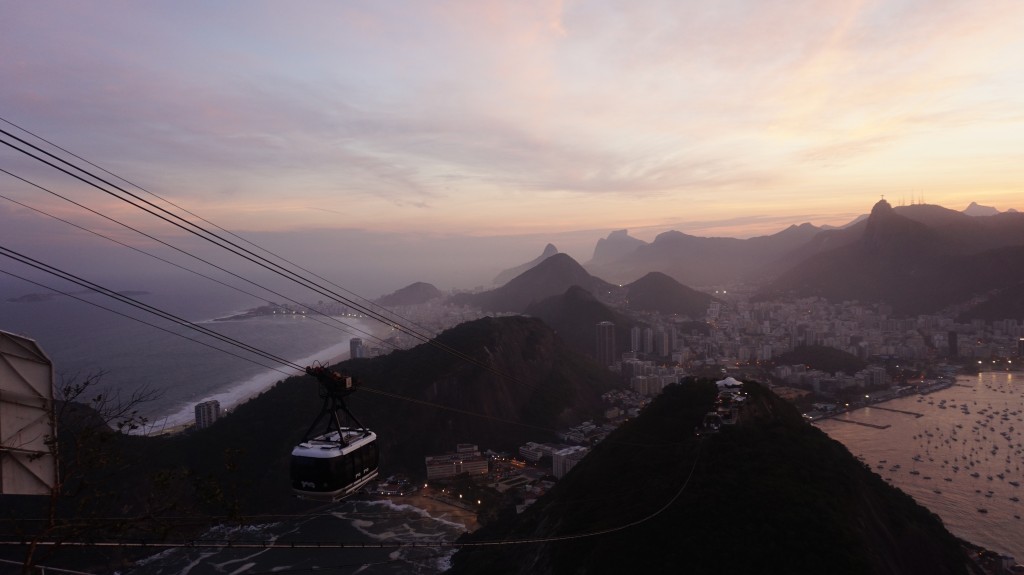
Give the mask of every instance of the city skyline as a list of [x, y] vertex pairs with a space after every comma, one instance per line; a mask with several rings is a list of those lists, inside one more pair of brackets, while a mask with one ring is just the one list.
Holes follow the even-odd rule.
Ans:
[[[626, 228], [645, 241], [670, 228], [698, 235], [754, 236], [774, 233], [791, 224], [843, 225], [883, 195], [895, 204], [925, 202], [960, 210], [971, 202], [1023, 211], [1024, 170], [1015, 160], [1024, 148], [1024, 80], [1020, 73], [1022, 6], [1008, 1], [993, 5], [902, 3], [640, 3], [621, 8], [592, 2], [456, 3], [434, 4], [307, 4], [300, 10], [273, 3], [249, 3], [243, 8], [192, 3], [124, 5], [104, 10], [68, 3], [7, 5], [0, 33], [3, 116], [234, 230], [275, 233], [314, 229], [371, 229], [378, 232], [493, 236], [538, 235]], [[26, 178], [65, 190], [75, 186], [5, 147], [0, 164]], [[70, 211], [4, 174], [0, 189], [18, 199], [62, 214]], [[136, 215], [90, 196], [97, 205], [131, 221]], [[29, 217], [6, 202], [0, 209], [3, 217]]]

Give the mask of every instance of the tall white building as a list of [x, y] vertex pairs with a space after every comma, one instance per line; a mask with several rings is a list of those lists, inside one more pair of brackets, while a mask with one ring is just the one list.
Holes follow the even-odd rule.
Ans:
[[651, 327], [647, 327], [643, 329], [643, 340], [642, 351], [646, 354], [650, 354], [654, 353], [654, 331]]
[[599, 364], [604, 367], [609, 367], [616, 361], [615, 350], [615, 327], [613, 323], [608, 321], [602, 321], [596, 325], [596, 352], [595, 357]]
[[197, 429], [203, 429], [208, 427], [218, 420], [221, 414], [219, 401], [215, 400], [211, 400], [195, 405], [195, 421]]
[[362, 358], [366, 357], [366, 354], [362, 339], [360, 338], [350, 338], [350, 358], [353, 359]]
[[561, 479], [565, 475], [588, 453], [588, 448], [581, 446], [572, 446], [554, 452], [552, 455], [552, 473], [556, 478]]

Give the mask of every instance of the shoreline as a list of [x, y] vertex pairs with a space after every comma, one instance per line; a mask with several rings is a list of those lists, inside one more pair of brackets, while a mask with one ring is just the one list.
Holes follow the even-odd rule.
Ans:
[[476, 512], [442, 500], [430, 495], [429, 490], [402, 496], [390, 496], [386, 499], [397, 505], [408, 505], [421, 509], [433, 518], [462, 524], [467, 532], [473, 532], [479, 528]]
[[[168, 408], [163, 416], [153, 422], [142, 434], [154, 436], [178, 433], [187, 429], [194, 425], [194, 413], [195, 405], [212, 399], [220, 402], [222, 411], [229, 411], [259, 395], [290, 377], [302, 375], [298, 372], [290, 374], [275, 370], [264, 370], [248, 378], [235, 381], [186, 404]], [[345, 334], [343, 338], [334, 344], [316, 351], [293, 362], [302, 365], [310, 365], [317, 361], [329, 366], [348, 360], [350, 340], [357, 337], [367, 337], [363, 334]], [[345, 317], [347, 321], [358, 320], [357, 328], [382, 339], [382, 332], [388, 328], [363, 317], [357, 318]]]
[[926, 386], [923, 390], [919, 389], [905, 393], [891, 392], [885, 392], [884, 396], [879, 399], [838, 410], [833, 411], [810, 417], [805, 414], [807, 421], [813, 424], [818, 421], [836, 418], [845, 414], [851, 414], [861, 409], [869, 408], [873, 406], [884, 404], [894, 400], [909, 397], [916, 395], [921, 396], [929, 395], [936, 392], [948, 389], [957, 385], [961, 377], [969, 377], [971, 376], [956, 375], [953, 380], [943, 380]]

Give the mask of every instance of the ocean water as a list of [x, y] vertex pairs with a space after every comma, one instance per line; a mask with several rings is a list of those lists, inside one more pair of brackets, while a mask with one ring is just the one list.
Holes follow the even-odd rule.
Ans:
[[[1001, 372], [959, 378], [955, 386], [924, 396], [909, 396], [855, 411], [834, 419], [819, 420], [816, 425], [859, 457], [877, 473], [939, 516], [951, 532], [964, 539], [1024, 561], [1024, 402], [1024, 374]], [[880, 429], [855, 424], [848, 421], [865, 423], [888, 428]]]
[[[136, 311], [132, 315], [245, 357], [236, 357], [64, 296], [34, 303], [12, 303], [6, 299], [43, 290], [31, 287], [0, 295], [0, 329], [35, 339], [51, 359], [58, 382], [81, 380], [91, 374], [104, 373], [95, 392], [116, 395], [123, 400], [148, 389], [157, 396], [139, 405], [140, 412], [149, 419], [148, 431], [154, 432], [193, 420], [195, 403], [215, 398], [227, 409], [298, 372], [186, 329]], [[351, 336], [374, 341], [363, 332], [379, 334], [386, 330], [370, 319], [351, 317], [337, 318], [345, 323], [345, 327], [322, 317], [262, 317], [239, 321], [213, 322], [214, 318], [227, 316], [267, 303], [239, 294], [156, 292], [134, 297], [141, 301], [303, 366], [347, 357]], [[85, 295], [81, 298], [112, 308], [117, 304], [98, 295]]]
[[339, 504], [320, 513], [299, 519], [237, 527], [215, 527], [203, 539], [231, 541], [235, 543], [255, 543], [272, 542], [276, 544], [300, 543], [382, 543], [390, 546], [379, 549], [294, 549], [282, 548], [260, 549], [241, 549], [224, 546], [213, 548], [174, 548], [144, 559], [122, 574], [127, 575], [198, 575], [232, 573], [312, 572], [380, 574], [436, 574], [447, 569], [455, 549], [434, 547], [399, 547], [401, 543], [427, 544], [454, 540], [466, 530], [462, 524], [434, 516], [414, 506], [384, 501], [352, 501]]

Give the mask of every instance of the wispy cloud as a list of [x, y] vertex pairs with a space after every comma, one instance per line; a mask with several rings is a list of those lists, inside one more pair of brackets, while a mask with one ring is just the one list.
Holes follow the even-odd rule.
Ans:
[[[737, 218], [779, 217], [779, 210], [859, 213], [883, 190], [947, 184], [957, 178], [922, 176], [922, 166], [957, 156], [956, 141], [972, 143], [958, 169], [977, 172], [977, 166], [1020, 156], [1024, 83], [1020, 70], [1024, 5], [1007, 0], [981, 6], [957, 2], [802, 1], [634, 2], [536, 0], [383, 4], [309, 3], [299, 10], [276, 3], [249, 3], [246, 8], [202, 3], [132, 4], [102, 14], [71, 2], [56, 10], [27, 2], [8, 6], [0, 26], [0, 74], [4, 112], [115, 170], [219, 214], [254, 229], [333, 224], [327, 213], [293, 208], [302, 205], [357, 214], [368, 226], [481, 231], [481, 212], [501, 216], [486, 223], [495, 232], [556, 226], [559, 230], [691, 220], [693, 209], [710, 221]], [[1024, 172], [1006, 163], [1000, 171], [1005, 190], [1024, 188]], [[978, 192], [964, 186], [953, 198]]]

